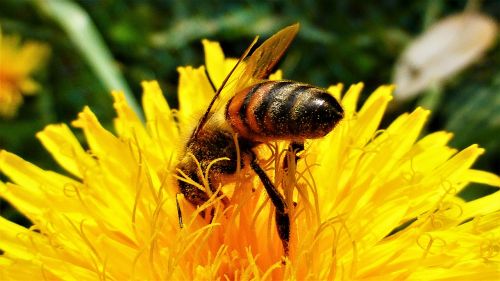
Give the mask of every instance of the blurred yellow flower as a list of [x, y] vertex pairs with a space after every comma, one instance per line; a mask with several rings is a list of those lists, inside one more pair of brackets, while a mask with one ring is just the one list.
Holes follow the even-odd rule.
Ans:
[[[447, 146], [452, 134], [438, 131], [418, 139], [429, 112], [420, 108], [399, 117], [386, 129], [379, 129], [379, 123], [391, 98], [392, 87], [384, 86], [376, 90], [358, 111], [356, 104], [362, 88], [361, 83], [350, 87], [344, 94], [340, 85], [327, 89], [341, 101], [346, 113], [346, 119], [326, 137], [306, 143], [306, 150], [296, 166], [290, 166], [287, 174], [280, 168], [281, 160], [275, 157], [285, 145], [273, 143], [260, 149], [259, 154], [268, 173], [284, 193], [291, 206], [292, 232], [289, 258], [282, 257], [282, 246], [275, 228], [272, 207], [260, 182], [252, 173], [241, 172], [236, 183], [223, 186], [232, 203], [224, 210], [213, 200], [216, 211], [212, 222], [204, 221], [194, 208], [179, 196], [185, 228], [179, 228], [176, 200], [177, 190], [174, 169], [182, 142], [196, 121], [191, 114], [203, 111], [213, 92], [203, 67], [180, 67], [179, 111], [170, 110], [156, 82], [143, 82], [143, 105], [147, 122], [142, 124], [119, 92], [113, 93], [117, 115], [114, 134], [104, 129], [90, 109], [85, 108], [73, 125], [83, 131], [89, 148], [84, 148], [65, 124], [50, 125], [36, 136], [69, 175], [44, 170], [6, 151], [0, 152], [0, 169], [13, 183], [0, 183], [0, 194], [34, 223], [29, 230], [0, 217], [0, 247], [4, 253], [0, 256], [0, 279], [11, 280], [271, 280], [496, 280], [500, 273], [500, 191], [468, 203], [454, 196], [471, 181], [500, 187], [499, 176], [470, 167], [484, 151], [475, 144], [459, 152]], [[234, 60], [226, 60], [218, 44], [204, 41], [207, 70], [217, 86]]]
[[44, 44], [33, 42], [28, 42], [21, 44], [19, 36], [9, 36], [3, 35], [0, 29], [0, 117], [4, 117], [8, 118], [12, 117], [16, 114], [19, 107], [23, 101], [23, 95], [30, 95], [35, 93], [40, 86], [29, 76], [35, 71], [41, 67], [45, 62], [49, 54], [49, 48]]

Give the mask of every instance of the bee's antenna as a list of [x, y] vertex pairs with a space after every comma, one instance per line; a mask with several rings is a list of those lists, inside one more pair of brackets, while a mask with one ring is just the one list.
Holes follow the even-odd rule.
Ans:
[[250, 45], [239, 59], [235, 65], [229, 73], [225, 78], [221, 85], [216, 92], [210, 103], [207, 108], [206, 112], [200, 120], [196, 128], [193, 132], [190, 138], [191, 139], [192, 139], [197, 136], [200, 130], [206, 122], [208, 120], [209, 114], [213, 105], [219, 96], [222, 90], [227, 83], [229, 79], [232, 75], [241, 62], [247, 57], [253, 47], [257, 42], [259, 37], [257, 35]]
[[213, 81], [206, 67], [205, 70], [205, 74], [208, 79], [209, 82], [214, 92], [217, 90]]

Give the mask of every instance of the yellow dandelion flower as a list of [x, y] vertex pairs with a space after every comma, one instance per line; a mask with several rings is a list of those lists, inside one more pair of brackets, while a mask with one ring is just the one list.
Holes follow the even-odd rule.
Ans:
[[16, 114], [17, 110], [23, 101], [23, 94], [28, 95], [35, 94], [40, 86], [29, 76], [35, 71], [41, 67], [47, 59], [49, 52], [49, 48], [44, 44], [33, 42], [27, 42], [21, 45], [19, 36], [9, 36], [3, 35], [0, 29], [0, 116], [7, 117], [12, 117]]
[[[185, 136], [197, 121], [191, 115], [204, 110], [213, 92], [203, 68], [180, 67], [179, 112], [169, 108], [156, 82], [143, 82], [143, 105], [147, 124], [142, 124], [119, 92], [113, 94], [116, 113], [115, 134], [104, 129], [90, 109], [85, 108], [73, 125], [83, 131], [89, 148], [83, 148], [67, 125], [50, 125], [36, 136], [66, 171], [66, 175], [44, 170], [6, 151], [0, 152], [0, 169], [13, 182], [0, 184], [0, 195], [30, 219], [34, 225], [27, 229], [0, 217], [0, 266], [0, 279], [9, 280], [284, 280], [496, 280], [500, 273], [500, 231], [499, 192], [467, 203], [454, 195], [471, 182], [500, 186], [499, 176], [470, 168], [484, 151], [475, 144], [459, 152], [447, 146], [451, 133], [437, 132], [418, 138], [430, 112], [420, 108], [401, 116], [385, 129], [380, 129], [379, 124], [391, 96], [392, 86], [383, 86], [376, 90], [358, 111], [357, 104], [362, 87], [361, 83], [351, 87], [343, 94], [340, 84], [327, 90], [340, 100], [346, 112], [346, 118], [325, 138], [309, 141], [299, 161], [285, 172], [281, 167], [283, 143], [272, 143], [259, 149], [258, 153], [267, 172], [291, 204], [292, 235], [289, 256], [285, 258], [274, 223], [273, 208], [261, 183], [251, 172], [240, 171], [236, 182], [222, 187], [229, 197], [230, 205], [223, 209], [214, 197], [210, 202], [215, 211], [212, 221], [204, 220], [196, 209], [179, 196], [174, 170]], [[218, 44], [204, 41], [208, 72], [218, 86], [234, 60], [226, 60]], [[176, 196], [184, 219], [184, 227], [180, 229]], [[282, 74], [278, 73], [272, 79], [279, 79]]]

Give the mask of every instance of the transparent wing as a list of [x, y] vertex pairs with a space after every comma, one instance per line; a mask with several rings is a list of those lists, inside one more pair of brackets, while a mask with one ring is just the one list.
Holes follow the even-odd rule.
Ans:
[[268, 39], [254, 51], [250, 57], [237, 66], [233, 73], [229, 76], [227, 83], [221, 87], [223, 87], [221, 97], [218, 102], [217, 108], [223, 108], [229, 100], [232, 97], [241, 90], [264, 79], [268, 76], [284, 54], [298, 32], [299, 28], [299, 24], [297, 23], [281, 30]]
[[217, 100], [218, 105], [214, 108], [223, 108], [227, 101], [239, 91], [250, 85], [254, 84], [268, 76], [285, 52], [299, 30], [299, 24], [297, 23], [281, 30], [268, 39], [254, 51], [250, 57], [244, 61], [253, 46], [256, 43], [257, 37], [240, 58], [234, 67], [227, 76], [215, 94], [206, 111], [191, 136], [191, 139], [196, 137], [207, 121]]
[[268, 39], [253, 52], [246, 62], [244, 71], [236, 82], [235, 92], [253, 84], [269, 76], [269, 75], [275, 66], [279, 61], [295, 37], [299, 29], [299, 24], [297, 23], [283, 29]]

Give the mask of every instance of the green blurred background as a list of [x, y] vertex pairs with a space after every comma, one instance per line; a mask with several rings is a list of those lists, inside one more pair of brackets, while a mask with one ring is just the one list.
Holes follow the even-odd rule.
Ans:
[[[178, 77], [176, 67], [184, 65], [203, 65], [204, 56], [200, 39], [205, 38], [220, 41], [227, 55], [238, 57], [256, 34], [266, 38], [284, 26], [296, 22], [301, 22], [301, 31], [280, 66], [286, 78], [325, 87], [340, 82], [347, 85], [361, 81], [365, 83], [364, 98], [379, 85], [391, 83], [395, 63], [406, 46], [430, 25], [445, 16], [463, 11], [468, 1], [397, 1], [393, 0], [371, 1], [232, 1], [213, 1], [121, 0], [82, 0], [78, 1], [48, 0], [42, 1], [0, 0], [0, 26], [4, 34], [18, 34], [27, 40], [35, 40], [49, 44], [53, 52], [44, 70], [36, 74], [35, 78], [43, 87], [36, 96], [27, 97], [16, 118], [8, 120], [0, 120], [0, 148], [13, 152], [45, 169], [61, 171], [36, 139], [34, 134], [49, 123], [70, 123], [85, 105], [89, 105], [106, 128], [112, 129], [113, 110], [107, 85], [99, 77], [95, 68], [79, 50], [89, 48], [77, 39], [52, 12], [50, 4], [75, 3], [96, 27], [97, 38], [102, 37], [102, 51], [110, 53], [118, 70], [117, 75], [139, 101], [141, 80], [158, 80], [169, 102], [175, 107]], [[427, 130], [432, 131], [446, 129], [456, 134], [451, 145], [460, 149], [476, 142], [487, 149], [487, 153], [481, 157], [475, 167], [499, 173], [500, 163], [500, 73], [498, 69], [500, 58], [499, 46], [495, 43], [480, 60], [453, 77], [440, 89], [442, 96], [433, 106], [433, 111]], [[432, 91], [425, 92], [420, 96], [394, 106], [383, 122], [387, 124], [402, 112], [410, 111], [424, 100]], [[498, 21], [500, 14], [500, 0], [478, 1], [480, 11]], [[2, 215], [16, 221], [23, 221], [5, 202], [0, 202]], [[465, 192], [462, 196], [472, 198], [491, 191], [488, 187], [478, 187]], [[70, 16], [72, 22], [79, 18]]]

